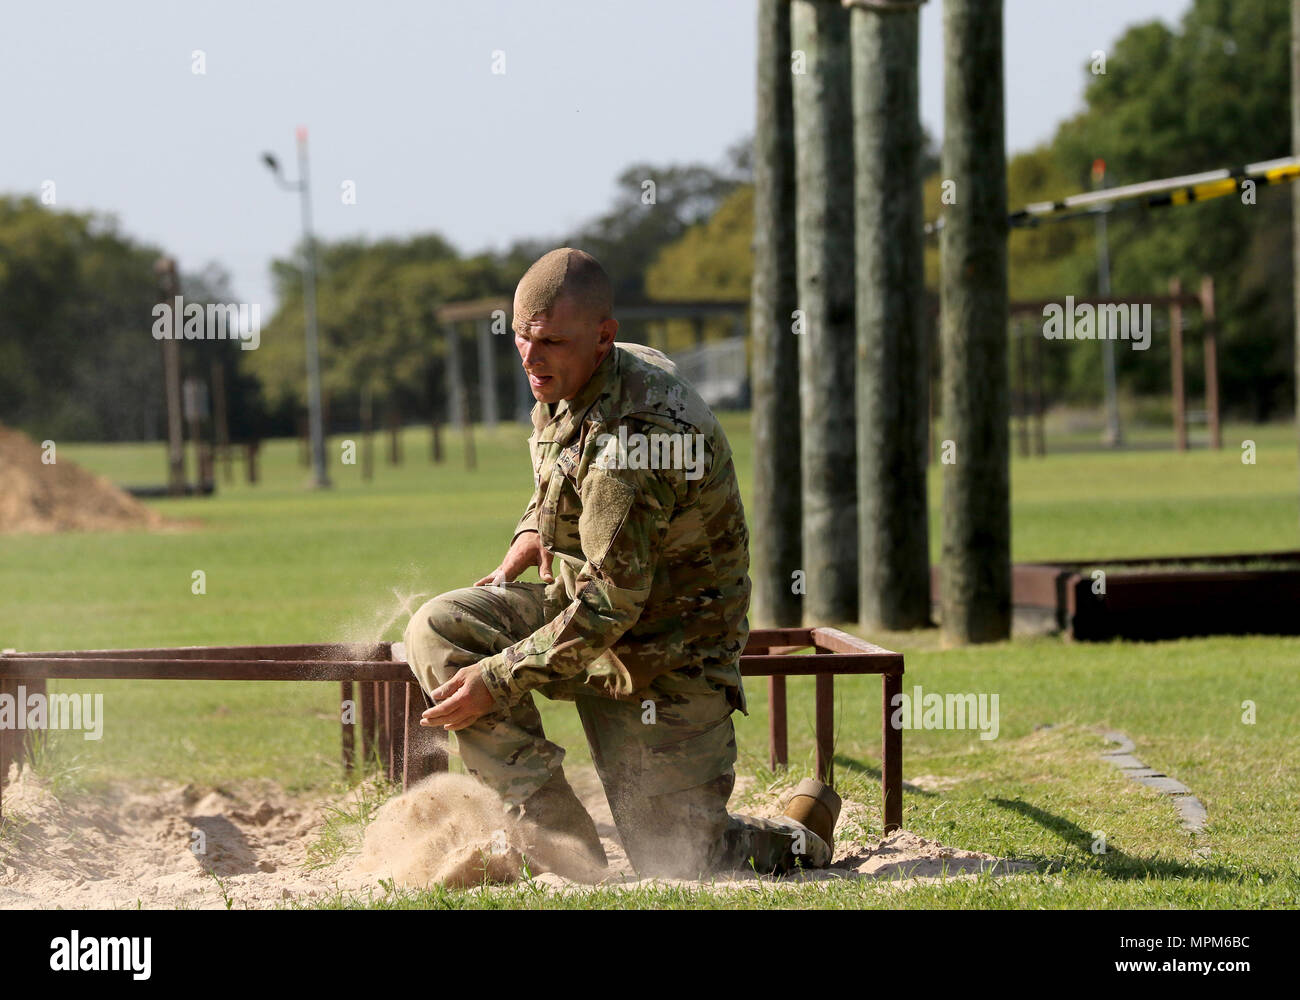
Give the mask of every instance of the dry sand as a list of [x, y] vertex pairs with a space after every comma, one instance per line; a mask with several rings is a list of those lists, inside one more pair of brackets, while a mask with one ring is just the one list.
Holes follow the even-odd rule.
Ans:
[[20, 432], [0, 426], [0, 533], [46, 533], [62, 531], [97, 531], [136, 528], [157, 529], [167, 524], [162, 517], [103, 477], [95, 475], [54, 453], [56, 460], [52, 465], [42, 463], [43, 448]]
[[[0, 837], [0, 908], [226, 908], [268, 908], [295, 900], [308, 905], [341, 891], [358, 897], [382, 896], [381, 878], [412, 886], [435, 879], [455, 886], [478, 885], [485, 862], [492, 877], [508, 882], [519, 876], [521, 832], [509, 827], [495, 797], [471, 778], [456, 774], [439, 776], [386, 803], [375, 815], [364, 839], [328, 866], [306, 870], [307, 852], [333, 808], [351, 808], [363, 789], [333, 802], [297, 799], [269, 785], [220, 790], [180, 785], [153, 791], [121, 789], [58, 802], [28, 768], [20, 776], [14, 767], [4, 797], [5, 825]], [[706, 883], [658, 879], [659, 884], [756, 890], [808, 882], [827, 884], [844, 879], [877, 879], [883, 888], [898, 889], [946, 878], [971, 878], [979, 871], [1015, 872], [1031, 866], [944, 846], [904, 831], [872, 844], [843, 837], [863, 808], [849, 799], [845, 804], [832, 867], [777, 879], [741, 873]], [[610, 861], [604, 885], [645, 886], [628, 865], [594, 770], [574, 768], [568, 776], [596, 821]], [[582, 873], [555, 874], [556, 865], [533, 878], [552, 892], [585, 889]], [[760, 797], [751, 814], [776, 815], [781, 810], [778, 796]]]

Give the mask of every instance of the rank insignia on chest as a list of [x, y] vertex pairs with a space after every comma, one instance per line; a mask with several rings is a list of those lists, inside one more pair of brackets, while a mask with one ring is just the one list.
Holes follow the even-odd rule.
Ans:
[[580, 454], [579, 444], [575, 444], [562, 450], [557, 459], [557, 466], [562, 473], [568, 477], [572, 478], [577, 468]]

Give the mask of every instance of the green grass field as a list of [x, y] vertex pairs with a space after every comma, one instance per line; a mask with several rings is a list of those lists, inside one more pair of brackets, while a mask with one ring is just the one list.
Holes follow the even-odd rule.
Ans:
[[[781, 895], [597, 891], [560, 900], [524, 886], [491, 894], [394, 893], [375, 903], [382, 906], [1253, 907], [1300, 907], [1300, 871], [1293, 846], [1300, 840], [1300, 640], [1260, 637], [1199, 639], [1155, 644], [1074, 644], [1055, 638], [1027, 638], [980, 648], [941, 650], [935, 631], [865, 636], [906, 654], [905, 690], [997, 693], [1000, 701], [1000, 736], [985, 742], [973, 731], [907, 730], [903, 775], [944, 778], [945, 791], [908, 790], [904, 826], [953, 846], [1039, 862], [1035, 873], [884, 892], [865, 883], [783, 890]], [[524, 427], [512, 425], [476, 434], [478, 469], [468, 473], [454, 436], [443, 464], [429, 462], [427, 430], [405, 432], [405, 465], [377, 463], [374, 483], [361, 484], [359, 467], [337, 465], [341, 437], [330, 440], [335, 490], [311, 493], [293, 441], [264, 446], [260, 485], [227, 484], [211, 499], [158, 501], [157, 510], [187, 524], [169, 532], [0, 537], [0, 647], [51, 649], [311, 641], [401, 636], [403, 602], [469, 584], [495, 566], [532, 489]], [[1300, 549], [1300, 478], [1293, 427], [1225, 427], [1223, 452], [1079, 452], [1013, 462], [1013, 556], [1019, 561]], [[118, 683], [105, 683], [105, 736], [98, 744], [56, 732], [45, 766], [69, 792], [123, 779], [221, 784], [272, 778], [291, 791], [330, 794], [340, 790], [336, 684]], [[849, 793], [879, 807], [879, 680], [861, 677], [837, 684], [837, 780]], [[1191, 843], [1168, 799], [1138, 785], [1098, 758], [1104, 728], [1125, 731], [1146, 763], [1188, 784], [1209, 811], [1208, 836]], [[125, 483], [161, 482], [165, 461], [161, 445], [60, 445], [58, 455]], [[812, 682], [791, 681], [791, 772], [812, 773]], [[742, 769], [766, 779], [766, 709], [756, 684], [749, 718], [738, 721]], [[541, 701], [547, 729], [580, 763], [590, 759], [572, 708]], [[751, 496], [751, 442], [746, 414], [724, 414], [746, 496]], [[931, 468], [931, 546], [937, 559], [940, 472]], [[1256, 464], [1240, 461], [1245, 438], [1256, 442]], [[206, 595], [191, 594], [193, 571], [206, 574]], [[1255, 724], [1241, 722], [1246, 700], [1258, 706]], [[1105, 833], [1107, 854], [1090, 850], [1097, 833]]]

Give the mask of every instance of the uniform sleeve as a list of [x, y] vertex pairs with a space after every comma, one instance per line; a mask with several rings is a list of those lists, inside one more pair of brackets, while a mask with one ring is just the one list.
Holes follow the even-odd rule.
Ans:
[[529, 531], [538, 532], [538, 506], [540, 502], [539, 492], [535, 490], [523, 516], [517, 524], [516, 529], [512, 538], [512, 543], [522, 533]]
[[612, 646], [638, 619], [651, 590], [659, 554], [667, 534], [675, 496], [671, 472], [598, 468], [593, 464], [582, 483], [579, 533], [585, 562], [575, 581], [575, 596], [566, 609], [527, 638], [480, 662], [480, 672], [500, 707], [514, 705], [523, 694], [543, 684], [579, 674], [599, 655]]

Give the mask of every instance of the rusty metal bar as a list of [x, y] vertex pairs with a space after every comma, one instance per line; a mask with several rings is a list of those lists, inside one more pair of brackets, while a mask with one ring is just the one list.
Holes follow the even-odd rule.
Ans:
[[894, 657], [901, 655], [838, 629], [829, 627], [817, 627], [810, 630], [812, 641], [819, 649], [835, 653], [880, 655]]
[[[418, 728], [419, 713], [413, 700], [412, 684], [406, 684], [404, 692], [404, 709], [403, 732], [402, 765], [401, 778], [403, 791], [407, 790], [412, 779], [412, 764], [413, 740], [417, 734], [412, 732], [413, 727]], [[413, 721], [412, 712], [416, 713]]]
[[817, 778], [829, 785], [833, 785], [834, 723], [834, 674], [818, 673], [815, 679], [815, 734], [816, 746], [815, 773]]
[[386, 710], [389, 735], [387, 765], [387, 773], [390, 780], [396, 782], [401, 780], [404, 763], [404, 754], [406, 739], [406, 726], [405, 683], [391, 681], [386, 684]]
[[882, 675], [882, 797], [883, 801], [884, 833], [887, 834], [902, 827], [902, 728], [892, 726], [893, 709], [897, 698], [902, 692], [902, 676], [900, 672]]
[[[401, 661], [251, 660], [191, 660], [84, 658], [68, 656], [43, 658], [0, 656], [0, 676], [15, 678], [144, 679], [282, 681], [365, 681], [404, 682], [410, 677], [410, 667]], [[800, 675], [816, 674], [824, 669], [813, 662], [811, 657], [770, 654], [744, 654], [740, 661], [742, 676]], [[902, 654], [884, 652], [838, 653], [835, 673], [886, 673], [901, 669]], [[838, 652], [832, 649], [821, 649], [817, 652]]]
[[752, 629], [749, 633], [744, 652], [746, 654], [762, 652], [776, 646], [786, 646], [796, 648], [803, 648], [814, 644], [811, 628], [788, 628]]
[[240, 660], [359, 662], [391, 661], [392, 643], [384, 641], [375, 643], [293, 644], [238, 646], [209, 646], [99, 650], [14, 652], [3, 655], [11, 659], [47, 659], [64, 658], [89, 659], [190, 661], [197, 660]]
[[171, 660], [160, 658], [123, 659], [103, 657], [63, 656], [59, 657], [2, 655], [0, 659], [0, 676], [22, 679], [35, 678], [190, 680], [303, 681], [379, 680], [404, 682], [410, 675], [410, 669], [405, 663], [390, 661], [190, 659]]
[[769, 744], [770, 766], [774, 769], [780, 766], [788, 766], [788, 738], [787, 715], [786, 680], [785, 675], [769, 675], [768, 680], [769, 722]]
[[[9, 766], [16, 756], [13, 751], [14, 738], [17, 734], [17, 730], [7, 728], [0, 728], [0, 792], [8, 781]], [[7, 695], [16, 698], [17, 692], [17, 682], [6, 678], [0, 678], [0, 696]], [[0, 810], [0, 816], [4, 815]]]
[[389, 724], [388, 701], [388, 692], [389, 684], [385, 682], [375, 682], [375, 704], [377, 728], [378, 774], [383, 775], [387, 773], [391, 742], [391, 730]]
[[[418, 725], [422, 707], [408, 664], [396, 658], [405, 652], [386, 642], [372, 643], [160, 648], [117, 650], [24, 652], [0, 655], [0, 693], [16, 694], [20, 680], [32, 691], [44, 690], [46, 678], [313, 681], [339, 681], [342, 702], [360, 695], [362, 755], [368, 760], [374, 750], [389, 778], [407, 785], [447, 766], [446, 733]], [[829, 782], [833, 773], [834, 674], [881, 674], [885, 706], [884, 760], [882, 764], [886, 830], [901, 826], [901, 732], [888, 726], [890, 698], [901, 691], [902, 656], [835, 628], [753, 629], [740, 663], [743, 675], [769, 677], [769, 747], [773, 766], [788, 764], [788, 724], [785, 676], [816, 675], [816, 772]], [[0, 730], [0, 789], [7, 776], [8, 765], [21, 758], [25, 742], [19, 733]], [[342, 750], [345, 768], [355, 766], [355, 719], [342, 727]], [[818, 656], [788, 655], [812, 646]]]
[[[48, 731], [44, 729], [28, 729], [25, 734], [24, 746], [26, 759], [34, 765], [37, 759], [38, 748], [43, 748], [48, 737]], [[26, 682], [29, 693], [40, 695], [43, 699], [48, 696], [47, 683], [43, 677]]]
[[[353, 698], [353, 685], [351, 681], [340, 681], [342, 744], [342, 758], [345, 771], [350, 774], [354, 768], [355, 754], [355, 738], [357, 705]], [[353, 721], [348, 721], [349, 715]]]
[[[740, 663], [742, 676], [801, 675], [815, 675], [825, 671], [825, 665], [818, 663], [814, 656], [757, 654], [741, 656]], [[902, 669], [903, 654], [893, 653], [836, 654], [835, 674], [874, 674], [894, 672]], [[830, 650], [817, 649], [817, 653], [830, 653]]]
[[369, 768], [376, 748], [376, 720], [375, 697], [376, 683], [363, 680], [360, 684], [360, 708], [361, 730], [362, 765], [363, 772]]

